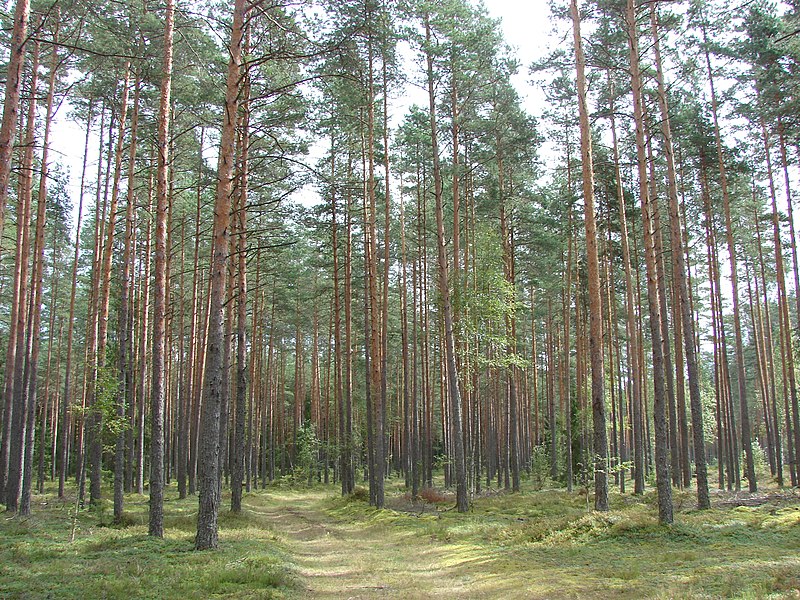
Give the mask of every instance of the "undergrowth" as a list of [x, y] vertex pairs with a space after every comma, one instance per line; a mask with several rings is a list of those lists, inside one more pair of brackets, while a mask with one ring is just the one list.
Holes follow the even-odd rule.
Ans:
[[[147, 497], [132, 495], [126, 498], [126, 510], [122, 523], [113, 523], [106, 506], [80, 511], [77, 516], [74, 540], [70, 541], [75, 499], [59, 500], [52, 495], [37, 496], [32, 516], [25, 518], [4, 515], [0, 524], [0, 598], [76, 598], [151, 598], [155, 599], [216, 598], [283, 598], [291, 595], [298, 585], [291, 559], [268, 526], [255, 511], [246, 510], [239, 516], [223, 510], [220, 515], [220, 550], [199, 552], [193, 550], [197, 505], [197, 498], [178, 500], [171, 489], [165, 504], [165, 539], [155, 539], [147, 535]], [[246, 496], [245, 503], [256, 509], [266, 497], [252, 494]]]

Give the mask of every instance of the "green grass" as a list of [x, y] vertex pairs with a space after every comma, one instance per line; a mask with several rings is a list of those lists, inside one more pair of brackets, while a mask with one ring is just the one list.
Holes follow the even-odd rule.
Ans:
[[612, 493], [612, 510], [605, 514], [586, 510], [585, 495], [556, 490], [497, 495], [474, 500], [471, 512], [463, 516], [451, 511], [418, 516], [397, 512], [379, 512], [355, 501], [328, 499], [328, 510], [333, 518], [365, 522], [387, 522], [394, 528], [413, 531], [415, 535], [458, 547], [469, 547], [494, 560], [493, 569], [514, 578], [521, 572], [530, 574], [530, 583], [519, 577], [529, 596], [644, 598], [776, 598], [800, 596], [800, 507], [798, 496], [754, 507], [717, 507], [707, 511], [696, 511], [691, 493], [675, 491], [676, 516], [672, 526], [658, 524], [654, 492], [650, 491], [640, 499]]
[[0, 523], [0, 598], [283, 598], [298, 586], [289, 557], [266, 524], [259, 521], [257, 515], [245, 512], [240, 517], [224, 512], [220, 515], [220, 551], [194, 552], [193, 545], [198, 499], [179, 500], [171, 489], [165, 504], [165, 535], [163, 541], [147, 536], [147, 496], [130, 495], [126, 499], [125, 527], [112, 526], [109, 506], [81, 511], [78, 516], [74, 541], [70, 541], [74, 503], [60, 501], [52, 495], [36, 496], [33, 514], [28, 518], [2, 516]]
[[785, 493], [757, 507], [732, 507], [716, 496], [712, 510], [696, 511], [690, 492], [675, 491], [675, 524], [666, 527], [657, 523], [654, 491], [637, 498], [612, 493], [609, 513], [587, 511], [585, 494], [553, 490], [501, 493], [475, 499], [469, 513], [461, 515], [448, 508], [453, 504], [411, 505], [396, 480], [387, 484], [387, 505], [399, 510], [374, 510], [360, 497], [340, 498], [336, 487], [293, 488], [279, 485], [246, 496], [242, 515], [220, 514], [220, 550], [208, 552], [193, 552], [197, 499], [178, 500], [170, 488], [165, 505], [165, 539], [147, 537], [147, 497], [127, 496], [125, 527], [111, 526], [110, 505], [78, 513], [75, 541], [69, 541], [74, 504], [61, 502], [50, 494], [35, 497], [34, 515], [26, 519], [4, 515], [0, 521], [0, 598], [280, 598], [331, 597], [644, 598], [795, 598], [800, 596], [800, 500]]

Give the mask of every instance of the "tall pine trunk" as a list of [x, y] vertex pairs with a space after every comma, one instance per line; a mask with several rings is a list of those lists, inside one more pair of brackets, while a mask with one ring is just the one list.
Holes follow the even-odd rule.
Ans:
[[[29, 515], [31, 510], [31, 499], [33, 474], [34, 435], [37, 403], [39, 354], [41, 342], [41, 317], [43, 298], [44, 252], [47, 198], [48, 190], [47, 183], [48, 173], [49, 145], [52, 121], [56, 76], [59, 62], [58, 55], [59, 10], [57, 8], [54, 27], [52, 57], [47, 92], [45, 124], [37, 205], [37, 211], [33, 261], [33, 272], [31, 282], [32, 300], [31, 305], [30, 342], [31, 348], [27, 370], [28, 399], [25, 454], [20, 507], [20, 515]], [[44, 436], [39, 453], [44, 454]], [[43, 411], [41, 416], [42, 422], [47, 418]]]
[[6, 204], [10, 179], [13, 148], [17, 125], [22, 74], [26, 47], [28, 40], [27, 32], [30, 9], [30, 0], [17, 0], [15, 8], [13, 26], [10, 43], [10, 53], [6, 81], [2, 121], [0, 125], [0, 241], [2, 238]]
[[19, 498], [22, 484], [27, 402], [27, 388], [25, 380], [25, 365], [28, 357], [29, 339], [26, 335], [30, 313], [28, 309], [30, 294], [28, 277], [31, 246], [33, 157], [37, 81], [39, 62], [39, 42], [33, 45], [30, 91], [26, 121], [25, 147], [19, 180], [17, 224], [17, 251], [15, 263], [12, 308], [13, 320], [8, 342], [15, 344], [13, 364], [6, 365], [12, 396], [11, 409], [6, 417], [11, 423], [8, 447], [7, 470], [5, 485], [5, 501], [9, 512], [16, 512], [19, 507]]
[[[461, 416], [461, 402], [455, 352], [455, 340], [449, 284], [448, 264], [446, 254], [442, 194], [442, 180], [439, 161], [438, 136], [438, 129], [434, 88], [433, 59], [429, 48], [426, 48], [427, 77], [430, 117], [431, 140], [433, 159], [433, 169], [436, 225], [437, 229], [438, 287], [441, 298], [444, 330], [444, 345], [446, 372], [446, 389], [448, 397], [451, 421], [450, 430], [452, 435], [454, 472], [456, 481], [457, 512], [467, 512], [468, 508], [466, 473]], [[431, 45], [431, 33], [428, 15], [425, 14], [426, 44]]]
[[584, 213], [588, 270], [589, 291], [591, 394], [594, 440], [594, 450], [595, 510], [604, 511], [609, 510], [608, 497], [608, 458], [604, 387], [602, 300], [599, 266], [594, 201], [594, 184], [591, 135], [586, 94], [585, 62], [580, 31], [580, 18], [576, 0], [571, 0], [570, 6], [573, 24], [574, 49], [576, 58], [577, 84], [581, 138], [581, 147]]
[[[673, 276], [676, 280], [678, 294], [686, 364], [688, 376], [695, 465], [697, 481], [697, 500], [699, 509], [706, 509], [710, 507], [704, 437], [702, 404], [700, 392], [700, 376], [695, 345], [695, 328], [690, 302], [687, 272], [682, 239], [677, 190], [677, 180], [667, 97], [661, 58], [657, 11], [654, 3], [650, 10], [651, 28], [655, 51], [659, 106], [661, 114], [661, 124], [667, 168], [671, 245], [673, 260]], [[678, 364], [679, 369], [683, 369], [683, 365]]]
[[728, 183], [718, 118], [718, 106], [705, 26], [703, 26], [704, 51], [708, 77], [711, 93], [711, 104], [720, 180], [722, 191], [723, 206], [730, 273], [732, 302], [738, 390], [740, 410], [741, 444], [745, 454], [747, 479], [750, 492], [755, 492], [757, 488], [752, 447], [751, 430], [747, 396], [743, 336], [739, 300], [737, 258], [734, 239]]
[[198, 462], [199, 496], [199, 507], [195, 548], [199, 550], [216, 548], [218, 544], [218, 514], [220, 502], [220, 444], [219, 435], [224, 376], [223, 372], [224, 338], [224, 307], [226, 295], [226, 281], [229, 256], [229, 231], [232, 183], [235, 157], [235, 145], [245, 8], [245, 0], [235, 0], [226, 84], [226, 94], [219, 154], [213, 230], [212, 261], [209, 325], [206, 358], [206, 370], [202, 404], [199, 458]]
[[155, 254], [153, 293], [152, 369], [150, 478], [149, 535], [163, 538], [164, 452], [164, 421], [167, 383], [166, 352], [167, 249], [168, 207], [168, 181], [171, 83], [172, 75], [175, 0], [167, 0], [164, 33], [164, 49], [158, 120], [158, 161], [157, 166]]
[[660, 308], [652, 216], [652, 207], [649, 198], [647, 160], [645, 142], [642, 82], [639, 60], [639, 47], [635, 8], [633, 0], [627, 0], [625, 18], [629, 41], [631, 77], [633, 98], [640, 199], [642, 207], [642, 216], [645, 246], [644, 250], [647, 275], [647, 291], [652, 345], [654, 390], [653, 399], [656, 480], [658, 493], [659, 519], [661, 523], [672, 523], [673, 519], [672, 492], [669, 471], [667, 444], [666, 397], [661, 325], [659, 317]]
[[247, 410], [247, 356], [246, 323], [247, 319], [246, 236], [246, 209], [248, 188], [249, 124], [249, 75], [245, 74], [241, 121], [238, 184], [235, 196], [238, 200], [235, 212], [238, 263], [237, 276], [237, 324], [236, 337], [237, 361], [236, 393], [233, 466], [231, 474], [231, 512], [241, 513], [242, 488], [245, 472], [245, 414]]

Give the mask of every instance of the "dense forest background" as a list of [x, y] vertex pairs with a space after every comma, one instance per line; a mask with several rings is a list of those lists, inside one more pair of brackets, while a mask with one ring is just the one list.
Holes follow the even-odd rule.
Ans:
[[[163, 535], [163, 488], [175, 481], [180, 496], [199, 494], [197, 548], [215, 547], [222, 488], [230, 486], [232, 511], [240, 510], [242, 493], [280, 479], [335, 484], [347, 495], [365, 478], [371, 505], [383, 507], [386, 478], [401, 478], [414, 499], [442, 473], [462, 512], [483, 488], [518, 490], [524, 477], [538, 485], [594, 488], [594, 508], [607, 510], [609, 485], [634, 495], [656, 485], [660, 521], [672, 522], [672, 489], [692, 487], [699, 509], [709, 507], [709, 488], [756, 490], [762, 481], [797, 487], [800, 432], [795, 357], [800, 296], [800, 274], [793, 207], [800, 154], [797, 92], [800, 79], [800, 6], [797, 2], [693, 0], [684, 2], [591, 1], [552, 4], [558, 47], [535, 65], [520, 64], [485, 7], [465, 0], [266, 2], [20, 0], [3, 14], [5, 93], [0, 148], [0, 367], [3, 383], [0, 494], [10, 512], [30, 513], [32, 495], [56, 481], [59, 495], [76, 482], [79, 502], [99, 503], [113, 484], [114, 515], [122, 519], [126, 492], [150, 493], [150, 534]], [[83, 161], [70, 186], [60, 156], [50, 151], [57, 116], [77, 122], [84, 134], [70, 145]], [[541, 87], [547, 107], [537, 119], [527, 113], [514, 84], [521, 74]]]

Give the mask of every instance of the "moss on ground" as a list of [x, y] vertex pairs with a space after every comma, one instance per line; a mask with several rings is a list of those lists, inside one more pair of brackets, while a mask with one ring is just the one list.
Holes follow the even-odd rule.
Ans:
[[196, 498], [178, 500], [170, 488], [165, 505], [165, 539], [158, 540], [147, 537], [147, 497], [127, 496], [124, 526], [112, 526], [108, 505], [78, 513], [74, 541], [70, 541], [74, 504], [57, 500], [52, 494], [37, 496], [33, 515], [26, 519], [4, 515], [0, 523], [0, 598], [257, 598], [356, 597], [427, 598], [431, 597], [542, 598], [788, 598], [800, 596], [800, 496], [773, 489], [752, 505], [737, 506], [739, 497], [717, 493], [712, 510], [696, 511], [690, 491], [675, 492], [676, 520], [671, 527], [657, 523], [654, 492], [636, 498], [612, 493], [612, 510], [604, 514], [587, 510], [585, 494], [553, 490], [524, 490], [518, 494], [492, 493], [475, 499], [469, 513], [460, 515], [443, 503], [413, 503], [397, 483], [387, 486], [387, 511], [370, 508], [362, 497], [339, 498], [336, 487], [293, 488], [278, 485], [245, 496], [243, 514], [220, 513], [220, 550], [200, 553], [192, 550], [197, 508]]
[[238, 516], [221, 513], [220, 550], [195, 553], [193, 546], [197, 507], [197, 498], [179, 500], [171, 489], [165, 504], [165, 537], [161, 540], [147, 536], [147, 496], [130, 495], [126, 499], [124, 526], [112, 525], [108, 505], [79, 512], [75, 527], [75, 539], [70, 541], [74, 511], [74, 499], [60, 501], [51, 494], [36, 496], [33, 514], [27, 518], [3, 516], [0, 526], [0, 598], [165, 598], [250, 598], [254, 599], [283, 598], [297, 588], [298, 583], [289, 557], [268, 526], [254, 514], [246, 512]]

